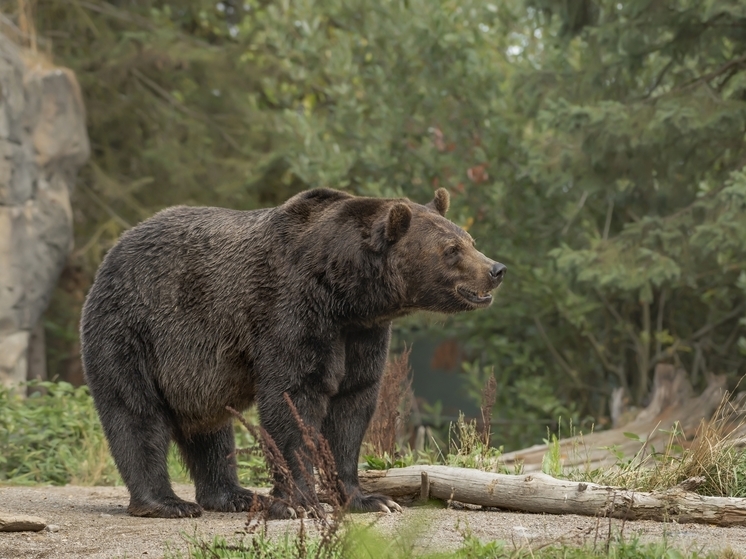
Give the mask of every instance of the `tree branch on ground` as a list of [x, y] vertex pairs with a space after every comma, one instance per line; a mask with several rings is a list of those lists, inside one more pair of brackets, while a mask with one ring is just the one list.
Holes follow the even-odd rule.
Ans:
[[561, 480], [542, 473], [519, 475], [489, 473], [473, 469], [434, 465], [430, 466], [413, 466], [382, 471], [361, 472], [360, 481], [364, 491], [387, 494], [395, 498], [421, 498], [423, 473], [427, 474], [429, 497], [450, 503], [456, 502], [515, 511], [549, 514], [573, 514], [634, 520], [676, 521], [680, 523], [696, 523], [723, 526], [746, 526], [746, 499], [727, 497], [705, 497], [691, 492], [705, 481], [700, 478], [692, 478], [673, 488], [661, 491], [639, 492], [592, 483]]

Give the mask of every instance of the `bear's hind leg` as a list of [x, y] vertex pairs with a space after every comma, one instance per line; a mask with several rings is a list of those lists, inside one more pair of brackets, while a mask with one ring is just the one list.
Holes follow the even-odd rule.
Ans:
[[167, 423], [165, 416], [158, 414], [149, 414], [145, 416], [133, 414], [123, 405], [113, 400], [100, 403], [101, 418], [114, 460], [130, 493], [129, 513], [135, 516], [167, 518], [194, 517], [200, 516], [202, 510], [200, 506], [177, 497], [171, 486], [167, 469], [167, 452], [171, 437], [170, 427]]
[[216, 432], [206, 433], [196, 433], [189, 436], [177, 435], [177, 442], [196, 486], [196, 500], [206, 510], [225, 512], [235, 512], [248, 511], [251, 507], [256, 494], [239, 486], [236, 468], [234, 426], [230, 423]]

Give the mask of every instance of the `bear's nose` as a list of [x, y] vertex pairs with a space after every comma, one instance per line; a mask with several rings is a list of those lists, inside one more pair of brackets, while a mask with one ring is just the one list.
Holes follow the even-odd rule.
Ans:
[[497, 284], [501, 283], [505, 275], [507, 268], [504, 264], [500, 263], [495, 263], [492, 267], [490, 271], [490, 276], [495, 282]]

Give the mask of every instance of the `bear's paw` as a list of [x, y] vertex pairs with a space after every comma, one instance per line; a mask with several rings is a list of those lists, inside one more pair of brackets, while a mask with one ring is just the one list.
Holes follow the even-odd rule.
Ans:
[[161, 518], [192, 518], [201, 516], [203, 510], [201, 506], [196, 503], [183, 500], [176, 497], [167, 497], [158, 501], [142, 502], [131, 500], [127, 510], [133, 516]]

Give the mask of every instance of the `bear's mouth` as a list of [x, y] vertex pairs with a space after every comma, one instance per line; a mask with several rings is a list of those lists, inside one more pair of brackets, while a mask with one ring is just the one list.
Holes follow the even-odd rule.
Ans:
[[477, 292], [459, 285], [456, 289], [457, 293], [464, 299], [475, 306], [487, 306], [491, 303], [493, 298], [490, 292]]

